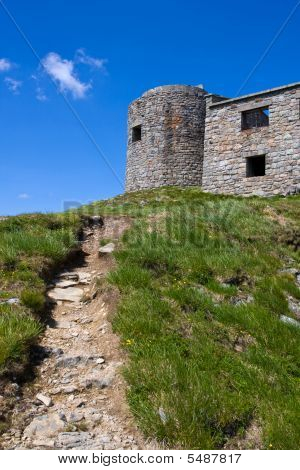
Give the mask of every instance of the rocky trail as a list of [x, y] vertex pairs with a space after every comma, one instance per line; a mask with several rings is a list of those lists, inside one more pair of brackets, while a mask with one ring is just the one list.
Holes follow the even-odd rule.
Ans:
[[[126, 387], [120, 370], [125, 360], [119, 344], [119, 338], [113, 333], [109, 318], [115, 307], [118, 297], [114, 290], [101, 289], [101, 283], [114, 264], [111, 254], [114, 248], [114, 244], [130, 223], [125, 217], [108, 217], [102, 226], [99, 218], [92, 228], [88, 226], [84, 231], [84, 240], [81, 244], [85, 259], [77, 266], [60, 273], [49, 288], [48, 295], [53, 303], [52, 313], [38, 348], [41, 358], [36, 368], [34, 382], [26, 383], [21, 389], [16, 383], [16, 404], [13, 410], [10, 429], [1, 436], [1, 448], [6, 449], [127, 449], [150, 448], [135, 425], [126, 402]], [[110, 238], [114, 241], [99, 250], [100, 239]]]

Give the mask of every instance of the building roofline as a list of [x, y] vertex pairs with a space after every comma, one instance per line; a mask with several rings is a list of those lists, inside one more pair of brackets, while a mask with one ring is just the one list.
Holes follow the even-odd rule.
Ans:
[[206, 96], [208, 92], [204, 89], [202, 85], [195, 85], [173, 84], [165, 84], [167, 85], [162, 85], [149, 89], [144, 92], [137, 98], [136, 98], [129, 103], [129, 107], [136, 102], [144, 98], [146, 98], [152, 95], [160, 93], [166, 91], [193, 91], [197, 90], [200, 94], [203, 94], [203, 96]]
[[176, 84], [167, 84], [165, 85], [160, 85], [145, 91], [141, 96], [142, 97], [157, 93], [164, 91], [179, 91], [196, 90], [200, 91], [204, 94], [208, 93], [207, 92], [203, 87], [202, 85], [196, 85]]
[[[230, 99], [225, 98], [222, 100], [211, 104], [209, 107], [212, 108], [218, 107], [229, 104], [245, 100], [252, 98], [258, 97], [262, 95], [267, 95], [273, 93], [279, 92], [290, 89], [296, 88], [300, 88], [300, 82], [296, 82], [290, 84], [258, 92], [240, 96], [235, 98], [228, 98]], [[205, 96], [207, 98], [215, 95], [213, 94], [209, 94]]]

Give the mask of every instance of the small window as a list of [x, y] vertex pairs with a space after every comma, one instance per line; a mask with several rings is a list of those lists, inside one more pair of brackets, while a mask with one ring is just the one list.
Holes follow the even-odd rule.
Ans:
[[264, 176], [265, 174], [265, 155], [259, 155], [261, 156], [256, 156], [250, 157], [246, 159], [246, 177], [253, 177]]
[[262, 108], [258, 108], [247, 111], [242, 112], [242, 130], [254, 128], [258, 128], [262, 127], [269, 126], [269, 107], [266, 107]]
[[132, 142], [136, 142], [141, 140], [141, 125], [137, 125], [139, 126], [134, 126], [132, 129]]

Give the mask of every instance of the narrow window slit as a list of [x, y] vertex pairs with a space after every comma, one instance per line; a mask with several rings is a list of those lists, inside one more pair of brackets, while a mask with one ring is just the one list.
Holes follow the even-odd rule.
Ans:
[[142, 131], [141, 125], [137, 125], [132, 128], [132, 142], [136, 142], [141, 140], [142, 135], [141, 131]]

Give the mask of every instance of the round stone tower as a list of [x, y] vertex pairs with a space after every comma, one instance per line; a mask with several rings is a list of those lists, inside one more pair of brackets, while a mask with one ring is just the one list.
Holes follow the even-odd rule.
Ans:
[[181, 85], [160, 86], [148, 91], [139, 98], [130, 104], [128, 118], [128, 136], [126, 182], [126, 191], [131, 191], [168, 185], [179, 185], [184, 186], [201, 185], [204, 147], [205, 119], [205, 97], [207, 93], [201, 87]]

